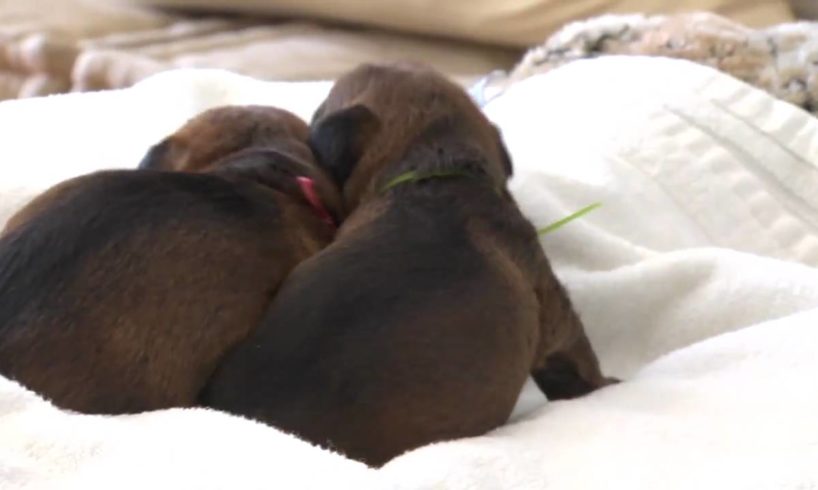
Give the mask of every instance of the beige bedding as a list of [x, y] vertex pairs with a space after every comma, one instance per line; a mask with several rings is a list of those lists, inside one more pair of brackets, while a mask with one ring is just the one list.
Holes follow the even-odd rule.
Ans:
[[[425, 61], [465, 84], [496, 70], [510, 69], [518, 60], [523, 50], [355, 27], [325, 26], [303, 21], [278, 21], [257, 16], [250, 20], [222, 15], [206, 17], [186, 17], [179, 13], [152, 9], [139, 3], [174, 4], [205, 4], [239, 9], [243, 5], [297, 5], [290, 0], [226, 1], [169, 0], [0, 0], [0, 100], [56, 93], [126, 87], [154, 73], [177, 67], [222, 68], [265, 80], [304, 80], [331, 79], [359, 63], [407, 58]], [[526, 0], [537, 28], [527, 34], [538, 44], [562, 23], [609, 10], [657, 11], [667, 4], [659, 0]], [[752, 25], [784, 23], [792, 18], [785, 0], [687, 0], [674, 4], [676, 8], [710, 8]], [[445, 35], [476, 38], [489, 32], [474, 32], [466, 37], [459, 31], [466, 18], [445, 16], [432, 0], [367, 0], [379, 4], [379, 13], [389, 11], [383, 7], [394, 3], [393, 18], [414, 4], [421, 17], [431, 12], [453, 27]], [[525, 4], [480, 0], [484, 22], [490, 22], [495, 33], [505, 30], [506, 44], [520, 44], [516, 25], [494, 24], [494, 20], [511, 11], [499, 7]], [[462, 0], [446, 1], [446, 8], [476, 17], [479, 13]], [[324, 0], [299, 1], [302, 8], [328, 8]], [[357, 5], [360, 14], [363, 0], [338, 0], [338, 5]], [[388, 27], [389, 22], [369, 22], [375, 26]], [[808, 3], [814, 0], [794, 0]]]
[[724, 15], [751, 26], [763, 26], [792, 19], [787, 0], [121, 0], [137, 4], [187, 8], [202, 11], [230, 11], [274, 15], [289, 15], [332, 20], [416, 33], [522, 48], [539, 43], [566, 23], [606, 13], [622, 13], [667, 14], [694, 11], [708, 11]]
[[267, 80], [305, 80], [330, 79], [360, 63], [400, 59], [424, 60], [453, 77], [467, 82], [495, 69], [512, 67], [521, 53], [516, 50], [357, 28], [332, 27], [303, 22], [275, 22], [268, 19], [246, 20], [224, 16], [192, 18], [142, 7], [132, 7], [105, 0], [0, 0], [0, 99], [45, 95], [69, 91], [126, 87], [154, 73], [176, 67], [222, 68]]

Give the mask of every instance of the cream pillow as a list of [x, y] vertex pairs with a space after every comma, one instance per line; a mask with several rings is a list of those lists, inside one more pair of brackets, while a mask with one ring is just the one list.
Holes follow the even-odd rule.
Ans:
[[222, 12], [229, 11], [329, 19], [353, 23], [470, 40], [508, 46], [525, 47], [542, 42], [548, 35], [568, 22], [605, 13], [665, 13], [695, 10], [705, 10], [719, 13], [752, 26], [765, 25], [792, 20], [792, 15], [786, 0], [674, 0], [566, 0], [129, 0], [140, 4], [167, 7], [205, 9]]

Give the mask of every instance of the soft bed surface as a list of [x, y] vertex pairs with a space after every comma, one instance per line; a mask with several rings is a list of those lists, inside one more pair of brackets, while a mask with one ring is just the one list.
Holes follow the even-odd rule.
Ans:
[[[664, 488], [797, 489], [818, 486], [818, 269], [818, 168], [818, 124], [809, 114], [708, 68], [673, 60], [612, 57], [572, 64], [515, 85], [485, 108], [502, 129], [517, 169], [511, 189], [534, 224], [548, 223], [590, 202], [601, 201], [604, 207], [544, 238], [543, 246], [578, 307], [605, 371], [626, 381], [577, 400], [548, 403], [529, 385], [510, 424], [482, 437], [438, 444], [416, 450], [375, 471], [254, 422], [206, 410], [171, 410], [121, 417], [84, 416], [61, 411], [9, 380], [0, 380], [0, 485], [3, 489], [60, 488], [192, 488], [203, 489], [336, 488], [464, 489], [527, 488]], [[126, 91], [66, 96], [0, 104], [0, 128], [5, 136], [0, 152], [1, 223], [15, 207], [52, 183], [96, 168], [135, 166], [147, 146], [202, 109], [225, 103], [272, 103], [309, 116], [329, 85], [264, 84], [219, 72], [180, 72], [161, 75]]]

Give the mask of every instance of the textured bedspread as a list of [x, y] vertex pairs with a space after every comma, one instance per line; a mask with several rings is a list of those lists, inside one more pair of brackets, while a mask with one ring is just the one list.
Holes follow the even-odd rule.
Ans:
[[533, 74], [546, 72], [571, 61], [610, 55], [631, 55], [658, 56], [689, 60], [712, 67], [762, 89], [779, 98], [799, 106], [814, 114], [818, 113], [818, 22], [787, 23], [764, 29], [752, 29], [719, 16], [705, 13], [676, 16], [604, 16], [568, 25], [548, 39], [544, 44], [529, 51], [520, 63], [502, 83], [512, 84]]

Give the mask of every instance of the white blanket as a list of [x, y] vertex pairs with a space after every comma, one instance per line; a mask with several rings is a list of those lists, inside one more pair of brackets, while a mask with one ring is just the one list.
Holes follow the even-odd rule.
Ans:
[[[802, 489], [818, 487], [818, 271], [818, 122], [805, 113], [715, 71], [680, 61], [632, 58], [606, 58], [573, 64], [514, 86], [486, 108], [502, 129], [517, 169], [512, 189], [532, 221], [542, 225], [596, 200], [604, 207], [544, 238], [544, 247], [578, 307], [606, 372], [627, 380], [578, 400], [548, 403], [529, 385], [511, 424], [484, 436], [416, 449], [376, 471], [256, 423], [206, 410], [171, 410], [117, 418], [64, 413], [12, 382], [0, 379], [0, 489], [136, 488], [259, 489], [283, 488], [588, 489], [635, 488]], [[265, 84], [217, 72], [181, 72], [160, 76], [123, 92], [75, 95], [0, 104], [0, 222], [35, 191], [64, 178], [97, 168], [134, 166], [147, 146], [202, 109], [225, 103], [273, 103], [308, 117], [328, 85]]]

